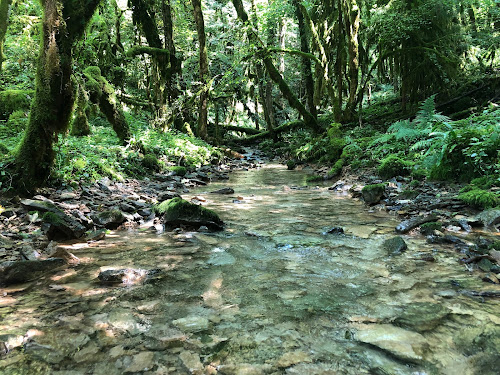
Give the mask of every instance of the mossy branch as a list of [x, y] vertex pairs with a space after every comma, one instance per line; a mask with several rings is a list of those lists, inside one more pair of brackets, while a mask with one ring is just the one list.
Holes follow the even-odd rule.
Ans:
[[170, 51], [166, 49], [150, 47], [148, 46], [133, 46], [126, 52], [126, 56], [129, 57], [134, 57], [138, 55], [142, 55], [146, 54], [156, 56], [165, 56], [168, 60], [170, 56]]

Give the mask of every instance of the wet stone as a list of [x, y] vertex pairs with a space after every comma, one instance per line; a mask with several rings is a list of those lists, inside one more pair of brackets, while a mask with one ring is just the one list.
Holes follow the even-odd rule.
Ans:
[[125, 368], [125, 373], [136, 373], [149, 370], [153, 367], [154, 363], [153, 361], [154, 357], [154, 352], [143, 352], [133, 356], [130, 364]]
[[196, 316], [189, 316], [184, 318], [179, 319], [172, 322], [176, 327], [185, 332], [199, 332], [208, 330], [209, 326], [209, 322], [207, 318]]
[[115, 229], [127, 220], [126, 219], [123, 214], [120, 210], [107, 210], [109, 211], [104, 211], [92, 216], [92, 220], [93, 220], [95, 224], [108, 229]]
[[51, 258], [39, 261], [37, 260], [6, 262], [0, 264], [0, 284], [8, 285], [27, 282], [38, 278], [46, 274], [54, 271], [66, 265], [65, 260], [60, 258]]
[[403, 238], [399, 236], [398, 236], [385, 240], [383, 244], [382, 245], [383, 248], [388, 254], [393, 255], [397, 255], [401, 254], [405, 251], [407, 250], [407, 245]]
[[442, 322], [449, 314], [449, 310], [441, 304], [425, 302], [417, 302], [405, 306], [403, 312], [395, 320], [395, 324], [419, 332], [423, 332], [432, 330], [439, 326]]

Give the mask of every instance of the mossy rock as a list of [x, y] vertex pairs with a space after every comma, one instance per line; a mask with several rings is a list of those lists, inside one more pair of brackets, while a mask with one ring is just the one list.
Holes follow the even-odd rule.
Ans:
[[115, 229], [127, 220], [121, 211], [117, 209], [112, 210], [104, 211], [92, 216], [93, 222], [98, 225], [104, 227], [108, 229]]
[[334, 165], [330, 170], [327, 175], [329, 176], [327, 177], [335, 177], [340, 175], [344, 166], [345, 162], [345, 159], [342, 158], [338, 160], [337, 161]]
[[458, 198], [467, 204], [474, 207], [483, 209], [492, 208], [500, 205], [500, 198], [498, 194], [490, 191], [479, 189], [474, 189], [463, 193], [458, 196]]
[[379, 203], [385, 193], [386, 185], [385, 183], [382, 183], [378, 184], [366, 185], [361, 192], [364, 202], [369, 205], [373, 205]]
[[422, 302], [416, 302], [406, 306], [402, 314], [395, 319], [395, 324], [419, 332], [431, 331], [440, 325], [445, 318], [449, 315], [449, 310], [445, 307], [438, 303]]
[[142, 160], [142, 165], [147, 169], [157, 172], [161, 170], [161, 165], [159, 161], [155, 155], [151, 154], [146, 154]]
[[11, 114], [15, 111], [20, 110], [28, 110], [30, 107], [32, 99], [34, 95], [34, 90], [6, 90], [4, 91], [0, 91], [0, 120], [7, 120]]
[[399, 236], [398, 236], [385, 240], [383, 244], [382, 245], [383, 249], [390, 255], [398, 255], [403, 253], [407, 249], [407, 245], [403, 238]]
[[287, 165], [287, 169], [289, 170], [293, 170], [295, 169], [297, 165], [295, 161], [293, 160], [288, 160], [286, 164]]
[[398, 176], [404, 176], [410, 174], [412, 164], [410, 162], [406, 161], [395, 155], [390, 155], [382, 160], [378, 170], [379, 175], [384, 178], [392, 178]]
[[165, 229], [170, 229], [182, 226], [197, 229], [202, 226], [205, 226], [212, 230], [218, 231], [223, 229], [224, 223], [215, 212], [200, 205], [194, 204], [180, 198], [175, 198], [164, 202], [155, 207], [155, 211], [163, 215], [163, 221]]
[[173, 174], [174, 175], [182, 177], [186, 175], [187, 174], [187, 170], [186, 167], [180, 166], [173, 166], [168, 168]]
[[425, 223], [420, 226], [420, 232], [424, 235], [432, 235], [435, 230], [440, 231], [442, 230], [442, 224], [439, 222], [427, 222], [429, 223]]

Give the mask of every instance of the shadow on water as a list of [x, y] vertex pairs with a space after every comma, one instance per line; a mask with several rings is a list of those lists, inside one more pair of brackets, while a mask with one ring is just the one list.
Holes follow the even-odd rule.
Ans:
[[[70, 247], [70, 251], [81, 259], [81, 264], [34, 283], [5, 289], [0, 307], [0, 339], [13, 349], [0, 359], [0, 373], [7, 374], [259, 374], [496, 374], [500, 365], [500, 310], [498, 301], [475, 299], [460, 293], [456, 280], [470, 289], [484, 288], [476, 276], [465, 273], [450, 250], [433, 248], [421, 238], [405, 237], [410, 249], [400, 256], [390, 257], [381, 248], [381, 243], [390, 236], [397, 221], [384, 213], [367, 213], [362, 204], [321, 187], [306, 187], [304, 171], [286, 171], [282, 166], [271, 165], [263, 169], [234, 173], [228, 184], [214, 184], [190, 193], [206, 200], [205, 205], [218, 211], [227, 224], [226, 231], [216, 234], [187, 232], [158, 234], [118, 231], [104, 241], [89, 245]], [[160, 275], [137, 285], [107, 286], [96, 282], [99, 271], [112, 268], [161, 269]], [[208, 192], [230, 185], [235, 191], [234, 195], [215, 195]], [[346, 235], [327, 235], [325, 231], [334, 226], [344, 227]], [[422, 261], [422, 254], [432, 254], [436, 262]]]

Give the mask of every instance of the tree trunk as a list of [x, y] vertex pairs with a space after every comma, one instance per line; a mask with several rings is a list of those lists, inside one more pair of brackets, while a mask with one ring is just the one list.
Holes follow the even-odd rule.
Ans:
[[[312, 115], [298, 99], [287, 84], [275, 66], [268, 52], [263, 46], [257, 35], [251, 30], [249, 34], [250, 41], [257, 46], [259, 52], [262, 56], [265, 67], [270, 77], [278, 86], [281, 92], [292, 108], [296, 110], [302, 115], [307, 126], [316, 131], [320, 131], [321, 130], [316, 120]], [[242, 0], [232, 0], [234, 6], [236, 10], [239, 19], [246, 24], [249, 20], [248, 16], [243, 6]]]
[[76, 6], [73, 0], [42, 0], [41, 4], [43, 9], [42, 28], [42, 42], [38, 60], [35, 96], [32, 104], [29, 122], [15, 160], [15, 170], [14, 183], [19, 190], [30, 191], [42, 185], [49, 176], [54, 157], [53, 144], [57, 139], [57, 135], [67, 131], [74, 102], [74, 87], [71, 79], [72, 69], [72, 50], [74, 45], [81, 37], [100, 0], [92, 0], [80, 1]]
[[[208, 56], [206, 44], [206, 38], [203, 14], [201, 7], [201, 0], [192, 0], [194, 14], [197, 30], [199, 45], [199, 72], [202, 85], [206, 85], [209, 78], [209, 73]], [[203, 90], [200, 96], [198, 126], [198, 136], [206, 140], [208, 136], [207, 130], [208, 120], [208, 96], [209, 90]]]
[[357, 93], [359, 77], [359, 46], [358, 35], [360, 23], [360, 10], [355, 0], [352, 0], [350, 4], [348, 23], [349, 29], [349, 39], [348, 43], [349, 59], [349, 95], [345, 118], [351, 121], [354, 117], [358, 94]]
[[[309, 58], [303, 57], [302, 60], [302, 69], [303, 79], [305, 83], [305, 90], [308, 109], [315, 118], [317, 118], [317, 111], [316, 107], [314, 103], [314, 80], [312, 74], [311, 66], [311, 62]], [[301, 51], [308, 54], [310, 53], [308, 39], [307, 40], [306, 28], [303, 15], [300, 9], [299, 4], [299, 0], [294, 0], [294, 5], [296, 9], [296, 16], [298, 21], [300, 42], [301, 42]]]
[[10, 7], [13, 0], [0, 0], [0, 72], [2, 69], [2, 64], [5, 59], [4, 52], [4, 46], [6, 35], [8, 24], [8, 20], [10, 12]]

